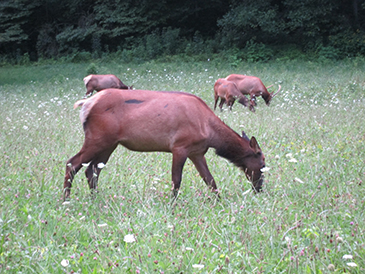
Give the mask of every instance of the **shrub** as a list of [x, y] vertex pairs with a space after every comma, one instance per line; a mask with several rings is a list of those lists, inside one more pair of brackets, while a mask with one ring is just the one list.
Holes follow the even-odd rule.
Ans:
[[329, 37], [330, 46], [338, 50], [337, 51], [337, 52], [342, 58], [347, 57], [353, 57], [361, 55], [365, 55], [365, 32], [358, 30], [355, 32], [348, 30], [335, 35]]
[[86, 62], [92, 59], [92, 56], [90, 52], [82, 51], [80, 52], [76, 52], [71, 55], [70, 56], [70, 61], [74, 63], [77, 63]]
[[98, 68], [96, 64], [95, 63], [91, 63], [88, 67], [86, 73], [87, 71], [87, 75], [94, 74], [98, 74], [99, 69]]
[[252, 40], [251, 40], [247, 42], [245, 47], [243, 56], [246, 61], [251, 62], [257, 62], [261, 61], [264, 62], [270, 60], [273, 56], [273, 50], [267, 47], [265, 44], [261, 43], [257, 43]]
[[327, 59], [331, 60], [335, 60], [339, 59], [339, 51], [335, 48], [331, 46], [323, 47], [323, 46], [319, 48], [318, 53], [318, 57], [320, 61]]

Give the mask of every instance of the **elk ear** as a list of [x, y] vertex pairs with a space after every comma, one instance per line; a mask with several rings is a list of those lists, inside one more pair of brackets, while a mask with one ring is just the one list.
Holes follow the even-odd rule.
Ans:
[[245, 139], [249, 141], [250, 140], [247, 135], [246, 135], [244, 131], [242, 131], [242, 139]]
[[261, 152], [261, 150], [257, 141], [255, 137], [253, 135], [250, 141], [250, 146], [254, 151], [256, 154], [260, 152]]

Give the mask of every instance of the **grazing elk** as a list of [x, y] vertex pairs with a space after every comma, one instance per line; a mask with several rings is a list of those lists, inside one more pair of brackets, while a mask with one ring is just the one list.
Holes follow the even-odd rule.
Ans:
[[281, 86], [279, 84], [279, 88], [275, 94], [274, 92], [270, 93], [266, 89], [272, 86], [265, 87], [260, 78], [253, 76], [242, 75], [236, 74], [231, 74], [224, 79], [236, 83], [237, 87], [242, 94], [246, 95], [250, 95], [250, 110], [254, 112], [254, 108], [256, 105], [256, 97], [262, 96], [265, 101], [266, 105], [269, 105], [273, 97], [281, 90]]
[[220, 100], [219, 107], [221, 111], [224, 103], [226, 103], [228, 107], [232, 110], [232, 106], [237, 98], [239, 103], [245, 106], [248, 106], [249, 102], [245, 95], [242, 94], [238, 89], [235, 83], [222, 78], [220, 78], [215, 82], [214, 89], [214, 100], [215, 98], [214, 110], [215, 110], [219, 99], [220, 97]]
[[119, 144], [132, 151], [147, 152], [158, 151], [172, 153], [172, 179], [175, 198], [180, 187], [183, 167], [187, 158], [191, 160], [205, 182], [214, 192], [218, 192], [216, 184], [208, 168], [204, 155], [210, 147], [215, 148], [216, 154], [227, 159], [244, 171], [256, 191], [260, 191], [263, 183], [262, 169], [265, 165], [265, 158], [255, 137], [249, 139], [244, 132], [242, 137], [230, 128], [216, 116], [212, 110], [199, 98], [191, 94], [179, 92], [166, 92], [139, 90], [135, 92], [128, 90], [106, 89], [88, 98], [76, 102], [74, 107], [82, 106], [80, 116], [85, 135], [84, 143], [80, 151], [67, 161], [64, 183], [64, 198], [69, 197], [73, 178], [84, 164], [89, 163], [85, 173], [89, 184], [90, 189], [94, 189], [103, 164], [106, 164], [111, 154]]
[[87, 90], [86, 95], [86, 96], [90, 94], [95, 90], [98, 92], [101, 90], [109, 88], [126, 89], [132, 89], [132, 86], [127, 86], [124, 84], [122, 82], [119, 78], [114, 75], [110, 74], [104, 75], [95, 75], [91, 74], [91, 75], [86, 76], [83, 80]]

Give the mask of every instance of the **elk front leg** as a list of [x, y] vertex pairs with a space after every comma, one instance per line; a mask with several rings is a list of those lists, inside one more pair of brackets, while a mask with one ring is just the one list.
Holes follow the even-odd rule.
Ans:
[[257, 105], [256, 102], [256, 98], [253, 94], [253, 97], [252, 95], [250, 101], [250, 105], [249, 109], [253, 112], [255, 112], [254, 106], [255, 107]]
[[201, 155], [197, 156], [193, 156], [189, 157], [194, 164], [200, 175], [203, 179], [205, 183], [209, 186], [214, 193], [217, 194], [218, 198], [220, 198], [218, 191], [217, 186], [213, 177], [210, 172], [205, 159], [204, 155]]

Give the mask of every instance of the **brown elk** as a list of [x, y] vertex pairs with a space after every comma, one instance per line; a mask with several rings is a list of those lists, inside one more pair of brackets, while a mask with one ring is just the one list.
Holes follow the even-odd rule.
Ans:
[[262, 96], [265, 101], [266, 105], [269, 105], [273, 97], [281, 90], [281, 86], [279, 84], [279, 89], [275, 92], [270, 93], [266, 89], [272, 86], [265, 87], [260, 78], [253, 76], [242, 75], [236, 74], [231, 74], [224, 79], [231, 81], [235, 83], [242, 94], [246, 95], [250, 95], [250, 110], [254, 112], [254, 108], [256, 105], [256, 97]]
[[175, 198], [180, 187], [183, 167], [187, 158], [191, 160], [205, 182], [214, 192], [218, 192], [216, 184], [208, 168], [204, 155], [210, 147], [215, 148], [216, 154], [227, 159], [243, 170], [256, 191], [260, 191], [263, 183], [262, 169], [265, 165], [265, 158], [254, 136], [250, 140], [243, 131], [242, 137], [230, 128], [216, 116], [212, 110], [199, 98], [191, 94], [179, 92], [166, 92], [139, 90], [135, 92], [128, 90], [106, 89], [88, 98], [76, 102], [74, 107], [82, 106], [80, 113], [80, 118], [83, 125], [85, 136], [84, 143], [80, 151], [67, 161], [64, 183], [64, 198], [69, 197], [73, 178], [83, 165], [83, 163], [89, 163], [85, 173], [91, 190], [95, 188], [101, 169], [100, 163], [106, 164], [111, 154], [119, 144], [132, 151], [147, 152], [158, 151], [172, 153], [172, 179]]
[[215, 82], [214, 89], [214, 97], [215, 101], [214, 108], [215, 111], [219, 98], [220, 98], [219, 108], [222, 110], [223, 104], [226, 103], [228, 107], [232, 110], [232, 107], [236, 99], [238, 99], [238, 102], [244, 106], [248, 106], [249, 102], [245, 95], [242, 94], [238, 89], [236, 84], [235, 83], [222, 78], [220, 78]]
[[124, 84], [123, 83], [117, 76], [111, 74], [103, 75], [95, 75], [91, 74], [91, 75], [86, 76], [83, 80], [87, 90], [86, 95], [86, 96], [90, 94], [95, 90], [98, 92], [101, 90], [109, 88], [126, 89], [132, 89], [132, 86], [128, 86]]

